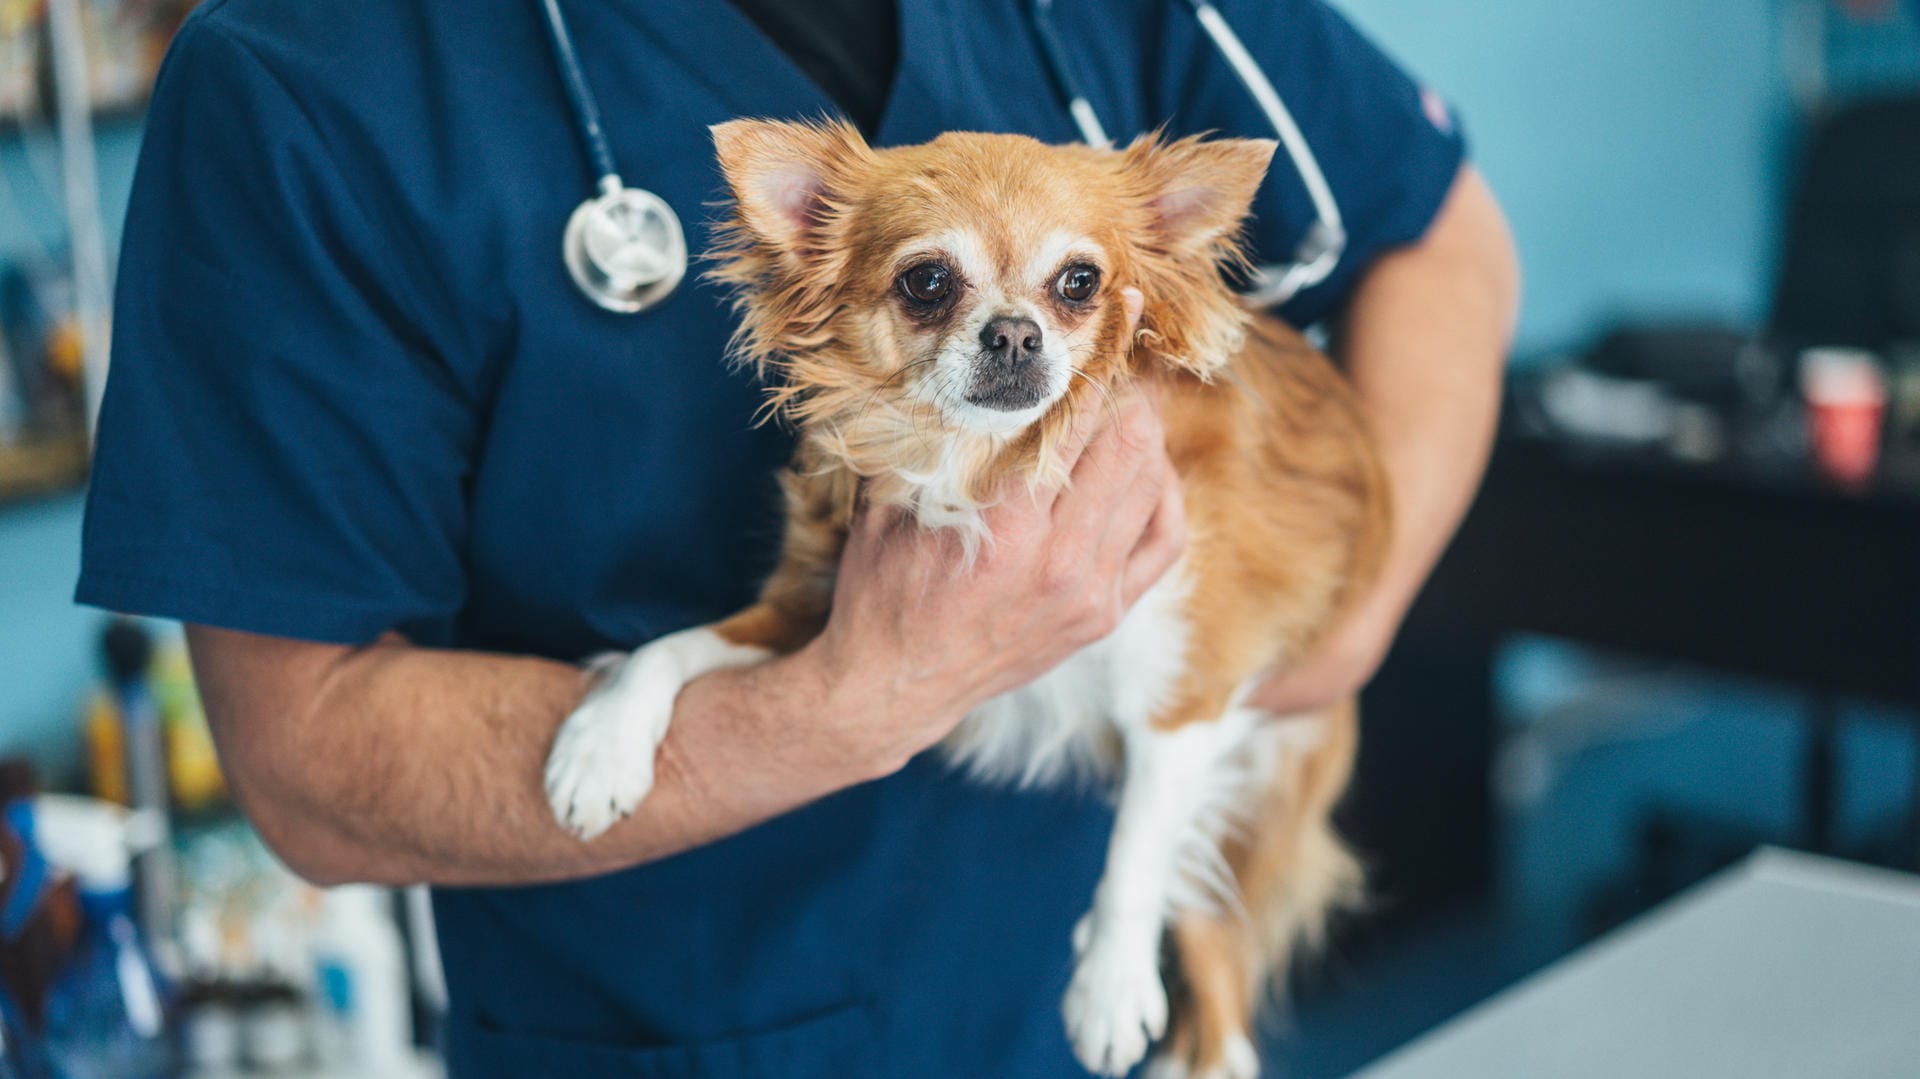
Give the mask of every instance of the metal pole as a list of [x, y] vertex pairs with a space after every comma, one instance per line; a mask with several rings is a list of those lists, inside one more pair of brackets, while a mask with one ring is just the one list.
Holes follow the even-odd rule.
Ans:
[[75, 295], [75, 312], [82, 346], [83, 378], [89, 432], [94, 431], [107, 370], [111, 282], [101, 215], [87, 67], [78, 0], [48, 0], [49, 50], [53, 65], [56, 121]]

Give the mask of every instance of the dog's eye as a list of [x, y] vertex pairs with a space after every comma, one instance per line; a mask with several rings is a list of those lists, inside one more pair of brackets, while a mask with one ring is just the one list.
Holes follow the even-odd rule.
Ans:
[[1064, 269], [1056, 283], [1056, 289], [1061, 297], [1071, 302], [1080, 303], [1090, 299], [1097, 289], [1100, 282], [1100, 271], [1091, 265], [1076, 264]]
[[899, 290], [910, 300], [923, 305], [937, 304], [945, 299], [952, 287], [952, 276], [948, 268], [938, 263], [929, 262], [914, 266], [901, 275], [898, 281]]

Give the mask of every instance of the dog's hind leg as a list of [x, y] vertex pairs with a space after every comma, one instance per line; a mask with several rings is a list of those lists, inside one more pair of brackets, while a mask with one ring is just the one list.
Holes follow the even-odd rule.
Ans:
[[1076, 969], [1063, 1003], [1063, 1014], [1077, 1058], [1093, 1073], [1122, 1076], [1144, 1057], [1150, 1043], [1164, 1033], [1169, 1007], [1160, 972], [1161, 946], [1166, 925], [1175, 912], [1207, 903], [1218, 890], [1231, 888], [1225, 866], [1218, 862], [1219, 792], [1233, 785], [1227, 771], [1258, 715], [1226, 706], [1229, 693], [1223, 690], [1209, 711], [1213, 717], [1164, 727], [1155, 723], [1123, 724], [1125, 769], [1106, 867], [1090, 910], [1075, 930]]
[[1271, 719], [1259, 735], [1267, 776], [1243, 824], [1222, 846], [1241, 898], [1242, 910], [1225, 915], [1198, 911], [1180, 916], [1172, 931], [1172, 943], [1179, 979], [1171, 1029], [1150, 1074], [1154, 1079], [1253, 1079], [1260, 1071], [1250, 1034], [1271, 989], [1283, 987], [1291, 964], [1302, 949], [1322, 942], [1329, 914], [1360, 901], [1361, 868], [1335, 834], [1329, 816], [1350, 775], [1357, 739], [1356, 710], [1348, 701], [1321, 716]]
[[1169, 934], [1177, 971], [1170, 1029], [1146, 1073], [1149, 1079], [1255, 1079], [1260, 1070], [1259, 1057], [1250, 1036], [1255, 986], [1248, 969], [1254, 964], [1255, 947], [1245, 919], [1195, 912], [1178, 916]]

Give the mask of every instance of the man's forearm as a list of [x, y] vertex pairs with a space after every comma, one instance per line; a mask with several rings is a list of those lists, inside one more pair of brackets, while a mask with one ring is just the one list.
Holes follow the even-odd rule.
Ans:
[[[654, 785], [638, 813], [589, 844], [559, 828], [543, 794], [542, 771], [552, 735], [587, 687], [580, 669], [539, 659], [415, 648], [394, 637], [363, 649], [339, 649], [194, 627], [190, 633], [217, 738], [238, 798], [270, 844], [302, 874], [321, 882], [527, 883], [607, 872], [688, 849], [750, 826], [862, 777], [804, 764], [778, 745], [782, 711], [829, 706], [824, 690], [789, 660], [709, 675], [685, 687], [659, 756]], [[249, 669], [290, 664], [315, 665], [316, 700], [275, 702], [255, 699], [249, 689]]]
[[1341, 351], [1381, 451], [1394, 501], [1394, 537], [1377, 592], [1355, 617], [1376, 620], [1382, 648], [1450, 539], [1474, 495], [1487, 460], [1498, 413], [1502, 371], [1510, 342], [1518, 296], [1517, 265], [1504, 220], [1484, 182], [1471, 169], [1463, 170], [1439, 216], [1422, 243], [1385, 257], [1371, 270], [1353, 298], [1341, 335]]

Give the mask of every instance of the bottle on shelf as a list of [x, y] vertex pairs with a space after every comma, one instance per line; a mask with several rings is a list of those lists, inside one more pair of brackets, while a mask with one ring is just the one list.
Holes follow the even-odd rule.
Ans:
[[33, 800], [36, 836], [49, 862], [71, 874], [78, 888], [82, 913], [81, 937], [68, 963], [47, 994], [44, 1039], [47, 1055], [58, 1075], [107, 1079], [161, 1079], [174, 1073], [174, 1054], [167, 1021], [165, 987], [134, 916], [132, 853], [150, 843], [157, 829], [140, 814], [90, 799], [44, 794]]

